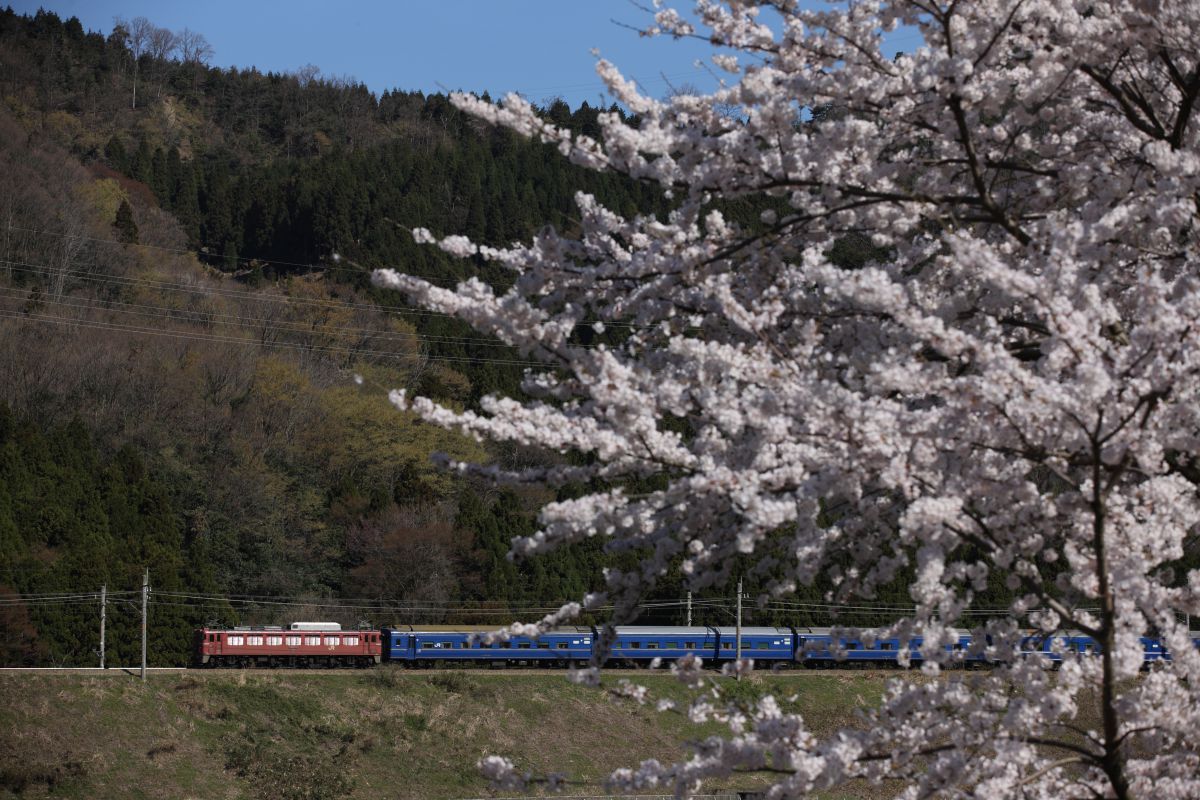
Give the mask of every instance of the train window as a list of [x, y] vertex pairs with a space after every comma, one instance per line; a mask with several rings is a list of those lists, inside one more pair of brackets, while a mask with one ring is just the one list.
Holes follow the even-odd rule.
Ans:
[[634, 649], [640, 649], [642, 643], [638, 642], [635, 641], [630, 643], [630, 647]]
[[518, 648], [521, 649], [530, 649], [531, 647], [530, 643], [524, 642], [523, 643], [519, 643]]
[[324, 642], [326, 646], [339, 646], [341, 643], [340, 637], [332, 636], [326, 636]]
[[321, 637], [319, 636], [304, 636], [304, 644], [307, 646], [320, 646]]
[[244, 637], [240, 636], [228, 636], [225, 643], [229, 646], [242, 646], [244, 642]]
[[538, 649], [550, 649], [550, 644], [547, 642], [539, 642], [537, 645]]
[[263, 646], [263, 636], [248, 636], [247, 641], [248, 645], [253, 646]]
[[734, 644], [731, 642], [726, 642], [722, 644], [722, 648], [726, 650], [730, 650], [734, 649]]
[[769, 648], [768, 643], [764, 642], [759, 642], [757, 645], [757, 649], [761, 650], [765, 650]]
[[886, 651], [893, 650], [891, 642], [881, 642], [879, 645], [879, 649]]
[[696, 647], [696, 643], [694, 642], [685, 642], [685, 648], [688, 649], [695, 649]]
[[285, 639], [287, 646], [293, 646], [291, 647], [299, 646], [301, 642], [301, 637], [289, 635]]
[[565, 642], [561, 642], [557, 644], [557, 649], [563, 650], [568, 649], [569, 649], [569, 645]]
[[511, 649], [511, 642], [506, 641], [500, 643], [500, 647], [504, 649]]
[[359, 637], [355, 636], [348, 636], [344, 638], [344, 643], [349, 646], [355, 646], [359, 644]]
[[647, 649], [658, 649], [658, 644], [654, 642], [648, 642], [646, 645]]
[[665, 648], [674, 649], [679, 649], [679, 642], [666, 642], [664, 645]]

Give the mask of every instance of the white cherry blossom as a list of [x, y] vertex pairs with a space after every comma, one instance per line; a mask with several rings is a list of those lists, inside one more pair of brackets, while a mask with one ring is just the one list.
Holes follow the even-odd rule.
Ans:
[[[815, 11], [796, 1], [700, 0], [692, 17], [659, 8], [649, 33], [711, 39], [727, 82], [707, 96], [646, 97], [608, 61], [597, 71], [637, 123], [601, 113], [599, 140], [558, 129], [517, 96], [497, 106], [461, 94], [454, 103], [483, 119], [549, 142], [578, 164], [657, 184], [676, 203], [670, 215], [625, 217], [580, 194], [578, 228], [501, 250], [418, 229], [416, 239], [512, 270], [514, 286], [503, 294], [474, 279], [452, 291], [385, 269], [375, 279], [431, 309], [457, 315], [546, 366], [528, 373], [525, 398], [487, 398], [477, 412], [461, 412], [396, 392], [392, 400], [433, 422], [477, 436], [588, 456], [567, 466], [514, 473], [476, 468], [497, 480], [559, 483], [597, 479], [612, 488], [544, 508], [539, 532], [513, 549], [529, 555], [589, 537], [602, 537], [610, 550], [648, 553], [636, 570], [607, 572], [604, 591], [620, 618], [676, 563], [694, 589], [726, 582], [735, 554], [761, 566], [776, 597], [828, 575], [836, 602], [865, 597], [909, 568], [914, 613], [879, 635], [923, 636], [929, 674], [949, 662], [943, 650], [979, 588], [998, 575], [1014, 594], [1011, 609], [974, 626], [975, 640], [999, 666], [966, 679], [897, 678], [865, 723], [821, 740], [771, 700], [735, 718], [702, 703], [689, 716], [730, 720], [730, 735], [701, 741], [680, 764], [647, 762], [612, 776], [619, 789], [695, 792], [709, 779], [770, 768], [772, 798], [799, 797], [857, 778], [900, 780], [901, 796], [1200, 798], [1200, 658], [1181, 619], [1200, 614], [1200, 571], [1180, 572], [1174, 563], [1197, 548], [1200, 463], [1200, 5], [1162, 0], [863, 0]], [[1017, 659], [1020, 637], [1028, 630], [1086, 632], [1103, 652], [1048, 673], [1039, 659]], [[628, 334], [609, 348], [583, 348], [573, 334], [596, 321]], [[849, 235], [878, 248], [863, 265], [832, 259], [831, 248]], [[1161, 637], [1173, 658], [1140, 675], [1146, 635]], [[759, 197], [757, 219], [737, 223], [722, 201]], [[622, 478], [654, 475], [664, 488], [636, 495], [622, 489]], [[483, 769], [503, 785], [516, 786], [511, 763], [484, 759]], [[910, 52], [887, 57], [885, 36], [900, 27]], [[1099, 703], [1099, 725], [1080, 729], [1084, 707]], [[691, 662], [672, 668], [694, 686], [703, 681]]]

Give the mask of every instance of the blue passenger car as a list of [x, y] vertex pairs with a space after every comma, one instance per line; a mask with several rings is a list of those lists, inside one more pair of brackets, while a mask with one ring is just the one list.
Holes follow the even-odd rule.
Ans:
[[1021, 656], [1039, 655], [1045, 658], [1050, 665], [1055, 666], [1061, 664], [1064, 659], [1100, 654], [1102, 648], [1093, 638], [1079, 631], [1064, 631], [1051, 634], [1043, 634], [1033, 633], [1022, 638], [1020, 645]]
[[[793, 661], [795, 651], [795, 635], [791, 628], [765, 627], [742, 627], [741, 632], [741, 653], [743, 658], [752, 658], [760, 665]], [[717, 635], [718, 649], [717, 660], [731, 660], [737, 657], [737, 629], [733, 627], [719, 627], [714, 629]]]
[[453, 664], [498, 665], [517, 663], [561, 666], [571, 663], [586, 662], [590, 657], [594, 634], [591, 627], [568, 627], [550, 631], [535, 639], [528, 637], [513, 637], [506, 641], [484, 642], [482, 638], [496, 629], [485, 626], [398, 626], [384, 629], [385, 641], [384, 659], [392, 662], [415, 666], [428, 666]]
[[614, 629], [616, 637], [610, 650], [609, 660], [636, 663], [647, 663], [656, 658], [671, 661], [690, 654], [698, 656], [708, 662], [716, 657], [718, 642], [717, 630], [709, 627], [675, 627], [619, 626]]
[[[797, 630], [796, 661], [805, 665], [822, 667], [844, 662], [883, 666], [896, 664], [901, 645], [899, 638], [878, 638], [869, 646], [861, 640], [842, 635], [834, 637], [830, 628], [801, 628]], [[907, 644], [910, 663], [917, 664], [922, 660], [920, 649], [922, 637], [913, 637]]]

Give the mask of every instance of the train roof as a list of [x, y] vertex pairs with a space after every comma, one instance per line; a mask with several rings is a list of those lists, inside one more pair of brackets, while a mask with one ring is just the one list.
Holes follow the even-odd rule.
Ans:
[[[741, 629], [741, 636], [777, 636], [792, 635], [792, 630], [788, 628], [770, 627], [755, 627], [743, 626]], [[737, 635], [737, 628], [730, 626], [722, 626], [714, 629], [723, 637]]]
[[284, 627], [277, 625], [268, 625], [266, 626], [234, 626], [231, 630], [238, 631], [282, 631]]
[[[483, 634], [498, 633], [504, 630], [503, 626], [486, 625], [394, 625], [388, 629], [401, 632], [426, 633], [476, 633]], [[593, 632], [591, 627], [583, 626], [563, 626], [548, 631], [542, 635], [553, 634], [589, 634]]]
[[[830, 627], [799, 627], [795, 629], [800, 636], [831, 636], [834, 629]], [[954, 633], [960, 638], [970, 635], [967, 630], [955, 628]], [[889, 640], [899, 638], [895, 635], [880, 637], [876, 632], [875, 639]], [[862, 638], [862, 634], [869, 630], [869, 628], [865, 628], [860, 631], [859, 637], [842, 637], [855, 639]], [[915, 634], [913, 638], [922, 638], [920, 634]]]
[[691, 636], [702, 637], [711, 634], [713, 629], [707, 627], [661, 626], [616, 626], [614, 630], [618, 636], [634, 636], [638, 635], [661, 636]]
[[212, 626], [203, 626], [197, 630], [209, 633], [238, 633], [259, 632], [299, 634], [308, 633], [335, 633], [340, 632], [360, 634], [365, 633], [378, 632], [377, 628], [327, 628], [318, 628], [291, 630], [286, 629], [282, 626], [234, 626], [230, 627]]

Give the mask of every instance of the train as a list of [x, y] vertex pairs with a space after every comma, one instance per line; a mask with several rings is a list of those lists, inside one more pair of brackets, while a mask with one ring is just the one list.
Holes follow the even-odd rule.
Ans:
[[[483, 626], [422, 626], [412, 625], [344, 630], [339, 624], [326, 622], [294, 622], [287, 626], [236, 627], [231, 629], [201, 628], [195, 634], [194, 666], [207, 668], [370, 667], [384, 663], [412, 667], [579, 667], [588, 664], [601, 639], [601, 629], [593, 626], [570, 626], [550, 630], [537, 637], [517, 636], [487, 641], [495, 629]], [[880, 667], [921, 664], [925, 659], [921, 636], [903, 642], [898, 638], [853, 638], [826, 628], [782, 627], [741, 627], [739, 648], [742, 658], [752, 658], [760, 668], [865, 666]], [[735, 627], [616, 626], [606, 662], [611, 666], [643, 667], [655, 664], [666, 664], [689, 655], [703, 659], [705, 664], [720, 665], [737, 659], [739, 632]], [[1076, 630], [1049, 634], [1027, 632], [1019, 642], [1018, 657], [1043, 657], [1049, 666], [1060, 665], [1064, 659], [1097, 656], [1103, 651], [1098, 641]], [[978, 645], [967, 631], [958, 631], [946, 646], [945, 661], [957, 667], [988, 666], [992, 661], [985, 646]], [[1172, 658], [1168, 648], [1156, 637], [1142, 637], [1145, 666]], [[1194, 645], [1200, 649], [1200, 630], [1189, 634]]]

